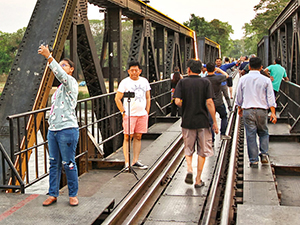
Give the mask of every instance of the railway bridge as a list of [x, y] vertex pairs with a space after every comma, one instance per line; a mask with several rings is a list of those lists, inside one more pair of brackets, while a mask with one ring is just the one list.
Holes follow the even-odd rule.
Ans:
[[[179, 117], [173, 117], [169, 114], [171, 86], [169, 77], [176, 65], [183, 74], [186, 69], [186, 63], [189, 58], [200, 58], [205, 64], [220, 55], [220, 47], [217, 43], [198, 34], [139, 0], [52, 0], [51, 5], [46, 1], [38, 0], [0, 99], [0, 188], [10, 193], [0, 192], [0, 224], [31, 224], [35, 223], [48, 224], [152, 224], [251, 224], [255, 223], [270, 224], [297, 224], [300, 218], [300, 194], [297, 186], [299, 182], [300, 140], [299, 116], [300, 112], [300, 93], [298, 69], [299, 49], [299, 35], [298, 16], [300, 9], [298, 0], [291, 1], [273, 24], [268, 35], [258, 43], [258, 56], [263, 58], [266, 67], [277, 54], [282, 58], [291, 82], [283, 82], [277, 98], [278, 123], [274, 125], [270, 124], [270, 163], [255, 170], [249, 167], [242, 119], [238, 115], [235, 107], [229, 114], [229, 123], [226, 134], [231, 135], [232, 140], [221, 140], [216, 136], [215, 155], [208, 159], [205, 165], [203, 178], [206, 184], [204, 188], [197, 189], [184, 183], [186, 168]], [[56, 83], [45, 59], [36, 53], [40, 43], [49, 44], [53, 49], [53, 56], [58, 61], [68, 54], [73, 61], [79, 62], [91, 97], [77, 102], [77, 112], [80, 134], [76, 157], [80, 178], [79, 197], [80, 205], [72, 209], [66, 205], [67, 200], [66, 180], [63, 175], [59, 201], [54, 207], [47, 208], [40, 206], [46, 197], [47, 185], [41, 187], [41, 183], [47, 182], [48, 172], [47, 121], [50, 109], [47, 105], [50, 90]], [[146, 171], [137, 171], [138, 180], [129, 172], [113, 177], [124, 165], [121, 147], [123, 138], [122, 117], [114, 102], [115, 85], [127, 75], [123, 70], [122, 53], [122, 22], [124, 18], [132, 21], [132, 38], [127, 61], [137, 60], [142, 64], [143, 74], [151, 84], [151, 109], [149, 117], [149, 132], [143, 136], [140, 158], [151, 167]], [[102, 50], [99, 58], [93, 39], [87, 16], [87, 2], [98, 6], [105, 15], [105, 27]], [[238, 83], [239, 77], [236, 70], [234, 77], [234, 90]]]

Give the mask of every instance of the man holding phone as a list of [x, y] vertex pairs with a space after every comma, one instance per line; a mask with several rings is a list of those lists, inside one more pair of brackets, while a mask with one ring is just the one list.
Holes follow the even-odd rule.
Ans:
[[[143, 77], [139, 77], [142, 71], [139, 62], [133, 61], [129, 63], [128, 71], [129, 77], [123, 79], [120, 83], [115, 97], [115, 101], [118, 108], [122, 114], [123, 118], [124, 139], [123, 146], [123, 152], [125, 160], [125, 168], [129, 166], [128, 149], [128, 143], [133, 137], [133, 155], [132, 166], [139, 169], [147, 169], [148, 167], [140, 162], [138, 160], [141, 148], [141, 139], [143, 133], [147, 133], [148, 121], [148, 117], [150, 110], [151, 97], [150, 96], [150, 85], [147, 79]], [[129, 113], [128, 109], [128, 98], [131, 98], [130, 111]], [[130, 132], [128, 129], [128, 114], [130, 117]], [[122, 104], [122, 99], [124, 96], [124, 101]]]

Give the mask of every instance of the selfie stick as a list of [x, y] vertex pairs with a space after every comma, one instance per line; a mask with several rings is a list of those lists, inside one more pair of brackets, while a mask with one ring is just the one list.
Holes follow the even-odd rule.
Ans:
[[119, 175], [120, 173], [125, 172], [128, 170], [129, 173], [133, 173], [137, 180], [138, 180], [137, 174], [134, 170], [131, 165], [130, 154], [131, 137], [130, 136], [130, 106], [131, 98], [130, 93], [129, 91], [127, 96], [128, 108], [128, 130], [129, 134], [127, 135], [129, 135], [128, 146], [128, 159], [129, 165], [126, 167], [125, 167], [114, 176], [115, 177]]

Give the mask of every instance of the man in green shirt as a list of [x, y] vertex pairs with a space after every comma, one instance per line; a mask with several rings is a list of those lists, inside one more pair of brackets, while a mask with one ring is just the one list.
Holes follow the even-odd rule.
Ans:
[[280, 58], [276, 58], [273, 65], [268, 66], [264, 71], [266, 74], [270, 73], [271, 78], [273, 86], [275, 96], [276, 98], [276, 95], [279, 90], [282, 79], [286, 80], [284, 81], [289, 81], [289, 79], [287, 76], [285, 68], [280, 65], [281, 64], [281, 60]]

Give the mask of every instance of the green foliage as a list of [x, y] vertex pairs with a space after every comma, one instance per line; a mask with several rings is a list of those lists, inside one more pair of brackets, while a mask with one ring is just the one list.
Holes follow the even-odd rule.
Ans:
[[228, 56], [232, 57], [230, 58], [234, 58], [237, 59], [241, 57], [239, 56], [244, 56], [245, 54], [245, 44], [244, 40], [233, 40], [232, 43], [232, 47], [228, 53]]
[[251, 53], [256, 53], [257, 51], [257, 43], [264, 37], [262, 36], [268, 35], [268, 30], [275, 20], [290, 0], [260, 0], [259, 4], [258, 4], [254, 6], [254, 10], [256, 14], [255, 18], [250, 21], [250, 23], [245, 23], [245, 24], [243, 28], [245, 31], [245, 38], [244, 36], [245, 44], [245, 48], [249, 50], [247, 51]]
[[[121, 45], [122, 51], [122, 64], [123, 68], [126, 68], [127, 64], [128, 57], [130, 49], [131, 38], [132, 38], [133, 25], [132, 21], [128, 20], [124, 21], [122, 21], [122, 47]], [[98, 56], [100, 56], [102, 51], [103, 43], [104, 31], [105, 27], [104, 24], [104, 20], [91, 20], [89, 21], [91, 29], [91, 30], [96, 46]], [[104, 66], [108, 66], [108, 55], [105, 55], [104, 64]], [[114, 52], [114, 55], [117, 55], [117, 52]], [[108, 54], [108, 50], [106, 53]]]
[[9, 72], [14, 59], [18, 49], [19, 45], [21, 42], [26, 28], [22, 28], [24, 29], [20, 29], [16, 32], [12, 33], [5, 33], [0, 31], [0, 73], [7, 73]]
[[85, 99], [90, 97], [89, 93], [84, 93], [86, 92], [79, 91], [78, 96], [78, 100], [80, 100]]
[[95, 43], [97, 51], [98, 56], [102, 55], [101, 54], [103, 40], [104, 28], [104, 20], [89, 20], [90, 28], [91, 28], [91, 32], [93, 36]]
[[192, 29], [197, 32], [197, 37], [206, 37], [220, 44], [221, 45], [222, 55], [226, 55], [230, 49], [232, 47], [233, 43], [230, 37], [230, 34], [234, 32], [233, 31], [232, 26], [225, 22], [215, 19], [209, 22], [208, 22], [202, 17], [196, 16], [195, 14], [191, 14], [189, 21], [184, 22], [184, 25]]

